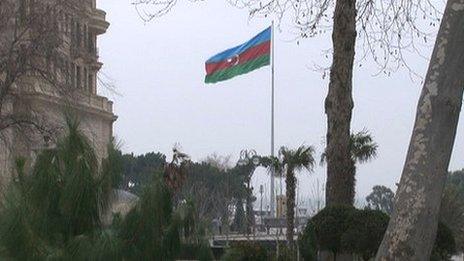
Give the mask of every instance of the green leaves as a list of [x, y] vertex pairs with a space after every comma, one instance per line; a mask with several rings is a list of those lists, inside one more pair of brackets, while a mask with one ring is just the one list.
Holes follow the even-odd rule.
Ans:
[[[150, 173], [155, 178], [145, 186], [139, 200], [125, 218], [115, 217], [112, 227], [104, 228], [101, 220], [110, 204], [114, 189], [120, 185], [124, 168], [123, 157], [114, 144], [109, 145], [107, 158], [103, 160], [100, 167], [94, 150], [90, 142], [79, 129], [79, 121], [75, 118], [67, 117], [68, 130], [66, 134], [57, 144], [55, 148], [46, 150], [39, 154], [30, 174], [24, 172], [24, 161], [18, 160], [18, 176], [9, 188], [0, 217], [0, 257], [17, 260], [45, 260], [49, 259], [66, 260], [174, 260], [178, 255], [182, 239], [202, 249], [199, 253], [206, 261], [211, 255], [209, 249], [204, 247], [204, 234], [196, 219], [195, 207], [191, 201], [179, 205], [175, 212], [172, 201], [173, 192], [167, 187], [161, 173]], [[176, 167], [185, 167], [186, 156], [178, 151], [172, 163]]]
[[[372, 135], [366, 130], [364, 130], [359, 132], [350, 134], [350, 144], [351, 156], [353, 160], [358, 163], [365, 163], [377, 157], [378, 144], [374, 141]], [[321, 156], [320, 165], [325, 164], [327, 155], [325, 151]]]
[[305, 169], [310, 172], [312, 172], [315, 164], [314, 153], [316, 152], [312, 146], [305, 146], [303, 145], [294, 150], [289, 149], [285, 147], [282, 147], [279, 152], [281, 156], [281, 164], [290, 170], [295, 171], [299, 171]]
[[[364, 260], [371, 260], [375, 255], [382, 241], [390, 219], [387, 214], [379, 210], [364, 209], [360, 210], [351, 206], [341, 205], [336, 205], [327, 207], [314, 216], [308, 223], [303, 234], [300, 237], [299, 242], [302, 250], [302, 254], [310, 260], [314, 257], [314, 253], [318, 250], [329, 251], [335, 254], [354, 254], [360, 257]], [[448, 260], [456, 251], [453, 233], [444, 224], [440, 223], [438, 229], [437, 236], [433, 250], [432, 260]]]
[[352, 157], [355, 162], [364, 163], [369, 161], [377, 157], [377, 153], [378, 145], [373, 141], [373, 137], [371, 135], [367, 130], [363, 130], [350, 136], [350, 146]]
[[[7, 256], [16, 259], [35, 259], [62, 258], [73, 253], [67, 252], [68, 247], [83, 238], [90, 242], [98, 241], [98, 236], [101, 229], [101, 215], [108, 205], [109, 195], [115, 183], [114, 176], [109, 174], [116, 168], [114, 152], [109, 150], [110, 157], [105, 161], [106, 171], [100, 171], [94, 149], [90, 142], [80, 130], [77, 118], [68, 115], [66, 119], [68, 129], [66, 135], [58, 141], [55, 148], [46, 150], [39, 154], [30, 173], [24, 173], [24, 162], [18, 161], [18, 177], [11, 185], [6, 195], [5, 204], [0, 214], [0, 243]], [[85, 247], [79, 244], [81, 249]]]
[[395, 196], [394, 192], [390, 189], [384, 186], [378, 185], [377, 185], [373, 187], [373, 191], [366, 197], [367, 207], [370, 209], [380, 210], [384, 212], [389, 215], [391, 214], [393, 210], [394, 200], [394, 196]]

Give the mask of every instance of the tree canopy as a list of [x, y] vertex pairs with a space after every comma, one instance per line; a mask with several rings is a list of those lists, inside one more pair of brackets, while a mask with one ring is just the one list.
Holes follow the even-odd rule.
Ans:
[[373, 191], [366, 197], [367, 204], [367, 208], [382, 211], [387, 214], [390, 215], [393, 209], [394, 199], [394, 192], [390, 189], [384, 186], [378, 185], [377, 185], [373, 187]]

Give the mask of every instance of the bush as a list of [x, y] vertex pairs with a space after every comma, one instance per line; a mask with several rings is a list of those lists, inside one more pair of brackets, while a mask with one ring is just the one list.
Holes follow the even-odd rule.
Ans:
[[292, 251], [287, 245], [286, 243], [282, 243], [284, 244], [279, 244], [279, 249], [278, 253], [276, 252], [273, 259], [271, 260], [280, 261], [284, 261], [297, 260], [296, 255], [296, 251]]
[[341, 239], [342, 247], [346, 252], [356, 254], [365, 260], [369, 260], [374, 257], [381, 243], [384, 234], [388, 226], [389, 218], [387, 214], [379, 210], [371, 210], [368, 209], [364, 210], [358, 210], [353, 212], [348, 221], [349, 227], [343, 234]]
[[301, 255], [305, 261], [313, 261], [317, 260], [317, 251], [316, 238], [314, 224], [311, 219], [306, 226], [303, 232], [300, 236], [298, 240], [299, 250]]
[[435, 241], [434, 247], [432, 251], [431, 260], [451, 260], [451, 256], [456, 253], [456, 248], [455, 239], [451, 230], [444, 224], [440, 222], [438, 225], [437, 234]]
[[179, 215], [173, 212], [171, 195], [169, 189], [159, 177], [149, 186], [145, 187], [140, 199], [137, 204], [127, 215], [124, 219], [119, 228], [117, 228], [119, 235], [123, 242], [130, 242], [130, 244], [126, 244], [124, 249], [125, 259], [136, 260], [174, 260], [180, 249], [181, 244], [180, 237], [180, 231], [181, 221]]
[[210, 261], [214, 260], [213, 254], [210, 247], [209, 248], [209, 244], [206, 240], [205, 242], [202, 242], [194, 244], [182, 244], [180, 248], [179, 254], [177, 255], [177, 259], [186, 260]]
[[[95, 260], [109, 252], [113, 245], [107, 244], [108, 239], [114, 238], [104, 230], [101, 218], [109, 203], [111, 193], [113, 188], [118, 185], [120, 170], [118, 161], [118, 155], [114, 153], [114, 148], [110, 149], [108, 159], [104, 160], [102, 166], [98, 163], [95, 150], [91, 142], [79, 128], [79, 120], [68, 114], [66, 135], [60, 138], [54, 148], [46, 149], [40, 152], [31, 169], [25, 168], [25, 159], [18, 159], [17, 164], [17, 172], [13, 181], [9, 185], [0, 212], [0, 259], [15, 260], [67, 260], [78, 255], [86, 249], [88, 253], [85, 257]], [[98, 248], [102, 251], [89, 251]]]
[[[334, 253], [340, 253], [345, 251], [342, 247], [342, 237], [344, 233], [348, 229], [350, 224], [349, 221], [351, 216], [357, 210], [350, 206], [333, 206], [331, 207], [327, 207], [314, 216], [311, 223], [314, 225], [314, 236], [315, 234], [317, 248], [320, 250], [326, 250], [330, 251]], [[311, 237], [306, 235], [305, 235], [305, 237]], [[310, 228], [307, 230], [311, 230]]]
[[[356, 254], [365, 260], [369, 260], [374, 257], [380, 245], [388, 225], [389, 219], [388, 215], [378, 210], [358, 210], [354, 208], [346, 206], [335, 206], [325, 208], [309, 221], [303, 233], [299, 239], [300, 252], [304, 259], [308, 261], [316, 260], [317, 251], [330, 251], [335, 254], [346, 253]], [[441, 222], [438, 227], [436, 240], [432, 253], [431, 260], [450, 260], [451, 256], [456, 253], [456, 245], [452, 231]]]
[[224, 261], [265, 261], [269, 260], [270, 256], [268, 254], [267, 249], [255, 242], [240, 242], [242, 243], [233, 244], [231, 248], [227, 250], [222, 259]]

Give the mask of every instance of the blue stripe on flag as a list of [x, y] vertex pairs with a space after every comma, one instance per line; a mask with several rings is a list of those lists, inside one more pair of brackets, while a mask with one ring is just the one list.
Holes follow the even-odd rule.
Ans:
[[215, 55], [207, 60], [206, 63], [213, 63], [222, 61], [233, 57], [240, 54], [246, 50], [252, 47], [271, 40], [271, 27], [269, 27], [263, 31], [247, 42], [243, 44], [227, 50]]

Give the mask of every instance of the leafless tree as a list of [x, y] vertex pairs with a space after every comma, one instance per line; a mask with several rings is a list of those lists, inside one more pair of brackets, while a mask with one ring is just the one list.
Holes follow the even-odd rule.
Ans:
[[387, 230], [382, 243], [377, 254], [376, 260], [429, 260], [436, 235], [440, 207], [450, 159], [454, 144], [463, 97], [464, 83], [464, 51], [462, 47], [464, 43], [464, 0], [449, 0], [447, 4], [428, 69], [421, 95], [418, 104], [415, 123], [400, 183], [397, 191], [393, 213]]
[[232, 168], [231, 157], [231, 155], [223, 156], [222, 156], [215, 153], [206, 157], [206, 159], [202, 161], [221, 170], [226, 171]]

